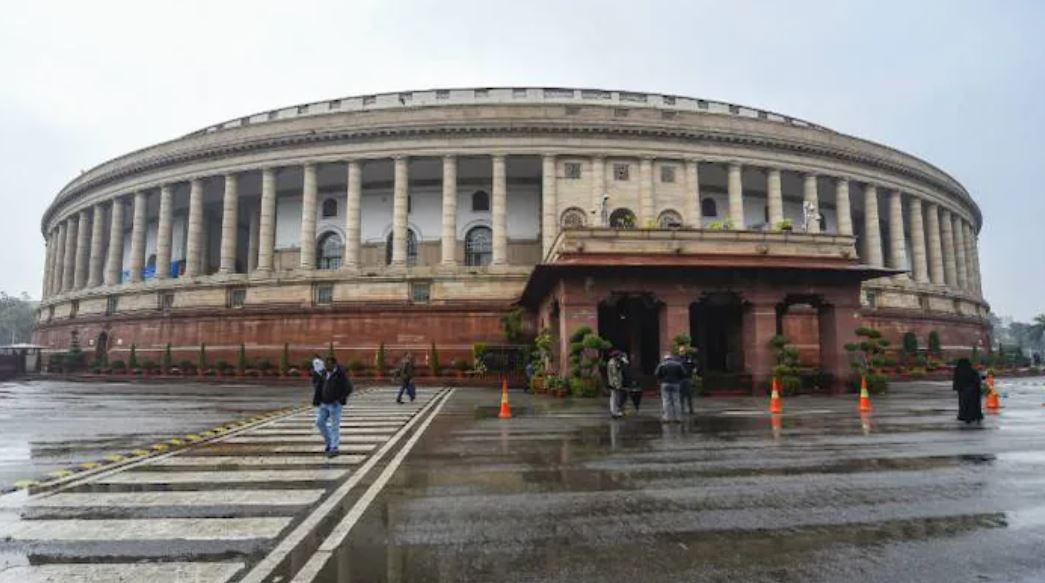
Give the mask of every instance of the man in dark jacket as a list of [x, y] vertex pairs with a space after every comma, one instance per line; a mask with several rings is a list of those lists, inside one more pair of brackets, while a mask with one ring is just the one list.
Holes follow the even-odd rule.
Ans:
[[661, 384], [662, 410], [662, 423], [681, 422], [681, 411], [679, 390], [680, 384], [686, 377], [686, 369], [682, 362], [675, 356], [670, 354], [665, 354], [662, 360], [655, 369], [654, 374]]
[[337, 456], [339, 452], [340, 436], [340, 423], [342, 411], [353, 388], [344, 370], [337, 362], [336, 358], [332, 356], [325, 360], [325, 375], [321, 389], [318, 396], [319, 403], [317, 412], [316, 425], [324, 439], [326, 447], [325, 452], [328, 458]]
[[411, 402], [415, 401], [416, 391], [413, 380], [415, 367], [414, 368], [413, 355], [407, 352], [400, 363], [397, 371], [397, 375], [402, 383], [396, 399], [397, 403], [402, 404], [402, 398], [405, 392], [408, 395]]

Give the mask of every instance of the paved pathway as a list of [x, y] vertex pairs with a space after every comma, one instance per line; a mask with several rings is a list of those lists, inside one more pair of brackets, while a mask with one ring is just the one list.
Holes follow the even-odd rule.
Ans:
[[[396, 405], [390, 389], [365, 391], [351, 399], [342, 420], [342, 456], [327, 460], [310, 411], [291, 414], [205, 444], [84, 478], [57, 490], [33, 495], [22, 492], [0, 498], [0, 583], [107, 581], [166, 581], [205, 582], [286, 580], [304, 564], [298, 558], [314, 556], [322, 543], [342, 540], [347, 532], [338, 533], [342, 517], [363, 512], [356, 504], [379, 467], [393, 472], [453, 390], [423, 391], [415, 403]], [[399, 448], [391, 464], [387, 458]]]

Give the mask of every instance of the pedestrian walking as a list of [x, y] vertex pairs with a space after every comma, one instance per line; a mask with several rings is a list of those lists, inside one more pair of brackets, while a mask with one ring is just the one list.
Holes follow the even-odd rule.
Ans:
[[681, 422], [681, 410], [679, 392], [679, 387], [686, 374], [685, 368], [679, 358], [667, 352], [653, 373], [660, 383], [662, 404], [662, 423]]
[[615, 418], [619, 418], [623, 416], [623, 406], [626, 401], [627, 393], [624, 383], [624, 356], [622, 352], [615, 350], [611, 352], [610, 357], [607, 363], [607, 381], [610, 391], [610, 409], [611, 417]]
[[528, 361], [524, 368], [524, 373], [526, 378], [526, 382], [524, 388], [524, 393], [529, 393], [532, 385], [532, 380], [535, 374], [535, 367], [533, 361]]
[[957, 419], [969, 423], [982, 421], [983, 417], [981, 406], [981, 379], [979, 373], [973, 368], [969, 359], [963, 358], [958, 361], [953, 374], [953, 390], [957, 392], [959, 407]]
[[316, 425], [325, 442], [325, 453], [327, 457], [333, 457], [339, 455], [340, 435], [340, 425], [343, 408], [353, 388], [344, 369], [337, 362], [335, 357], [329, 356], [324, 363], [324, 378], [321, 390], [318, 396]]
[[314, 392], [313, 405], [318, 406], [320, 402], [320, 396], [326, 375], [325, 363], [322, 357], [318, 353], [314, 353], [311, 364], [312, 368], [311, 373], [311, 380]]
[[681, 382], [679, 390], [681, 407], [682, 413], [694, 414], [693, 401], [693, 376], [696, 370], [696, 365], [691, 348], [685, 345], [680, 345], [678, 349], [678, 356], [681, 363], [685, 369], [685, 376]]
[[412, 354], [408, 352], [402, 359], [397, 368], [397, 376], [401, 384], [399, 391], [396, 398], [396, 403], [403, 404], [402, 398], [405, 392], [412, 403], [415, 399], [416, 395], [416, 389], [413, 378], [415, 369]]
[[[642, 387], [636, 382], [632, 374], [631, 363], [628, 353], [621, 351], [621, 365], [623, 384], [626, 392], [630, 395], [631, 401], [635, 409], [636, 415], [639, 411], [643, 393]], [[623, 402], [622, 404], [622, 412], [623, 410]]]

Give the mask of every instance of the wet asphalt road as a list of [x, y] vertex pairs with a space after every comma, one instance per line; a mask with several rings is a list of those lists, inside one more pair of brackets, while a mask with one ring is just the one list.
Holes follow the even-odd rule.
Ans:
[[[892, 395], [876, 398], [874, 414], [858, 416], [855, 396], [788, 399], [783, 417], [768, 416], [765, 398], [698, 399], [698, 414], [680, 426], [659, 424], [656, 399], [646, 398], [641, 414], [609, 420], [603, 400], [563, 401], [512, 393], [513, 420], [497, 420], [498, 393], [488, 390], [436, 391], [423, 387], [416, 404], [394, 405], [392, 387], [373, 388], [353, 397], [343, 422], [345, 456], [325, 461], [308, 410], [261, 423], [233, 435], [94, 478], [57, 492], [0, 496], [0, 582], [146, 580], [212, 582], [317, 581], [378, 582], [459, 581], [767, 581], [927, 581], [1044, 581], [1045, 569], [1045, 379], [1000, 380], [1004, 409], [977, 427], [956, 422], [954, 397], [946, 383], [895, 384]], [[125, 445], [213, 425], [246, 412], [301, 402], [300, 393], [281, 388], [230, 389], [222, 399], [211, 386], [165, 387], [154, 394], [146, 385], [83, 385], [64, 388], [60, 398], [35, 386], [7, 392], [2, 431], [10, 432], [12, 414], [23, 436], [46, 434], [44, 420], [8, 409], [12, 403], [80, 402], [79, 409], [123, 412], [84, 414], [76, 425], [86, 445], [62, 455], [97, 454], [100, 432]], [[153, 424], [138, 420], [142, 409], [163, 411]]]
[[120, 454], [161, 441], [208, 429], [216, 425], [266, 411], [304, 404], [311, 399], [311, 389], [305, 380], [300, 387], [282, 386], [269, 387], [227, 384], [172, 383], [91, 383], [43, 380], [37, 381], [0, 383], [0, 490], [21, 479], [31, 479], [87, 461], [103, 459], [107, 454]]
[[564, 403], [512, 394], [517, 416], [509, 421], [496, 420], [496, 397], [475, 392], [458, 392], [328, 566], [321, 580], [362, 582], [397, 581], [646, 581], [882, 581], [993, 581], [1020, 582], [1045, 580], [1045, 378], [1000, 381], [1004, 410], [976, 427], [956, 422], [954, 396], [945, 382], [896, 385], [892, 395], [875, 399], [875, 413], [863, 419], [856, 412], [856, 397], [788, 399], [779, 427], [765, 413], [763, 399], [700, 399], [698, 415], [682, 426], [662, 426], [655, 417], [656, 402], [646, 397], [649, 410], [617, 422], [609, 420], [601, 402]]

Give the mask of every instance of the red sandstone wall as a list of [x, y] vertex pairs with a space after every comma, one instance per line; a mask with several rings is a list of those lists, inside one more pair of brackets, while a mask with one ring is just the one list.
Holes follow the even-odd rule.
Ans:
[[110, 359], [126, 360], [131, 344], [135, 345], [139, 359], [159, 360], [166, 344], [171, 343], [174, 362], [185, 359], [197, 362], [200, 342], [206, 343], [209, 363], [225, 360], [233, 364], [237, 361], [240, 343], [244, 343], [249, 358], [267, 358], [277, 365], [286, 342], [290, 345], [291, 363], [296, 365], [317, 351], [325, 355], [329, 343], [333, 341], [339, 359], [346, 362], [356, 358], [372, 366], [378, 345], [383, 341], [386, 346], [386, 364], [390, 365], [408, 350], [414, 353], [420, 364], [426, 365], [431, 344], [435, 342], [442, 366], [448, 366], [453, 358], [470, 359], [474, 342], [504, 343], [500, 317], [509, 310], [507, 306], [502, 310], [490, 309], [478, 310], [386, 309], [362, 312], [344, 312], [281, 314], [226, 313], [221, 316], [119, 319], [110, 322], [81, 320], [46, 327], [36, 330], [34, 341], [60, 351], [69, 348], [72, 330], [78, 331], [81, 348], [90, 355], [95, 351], [92, 342], [104, 329], [110, 336]]

